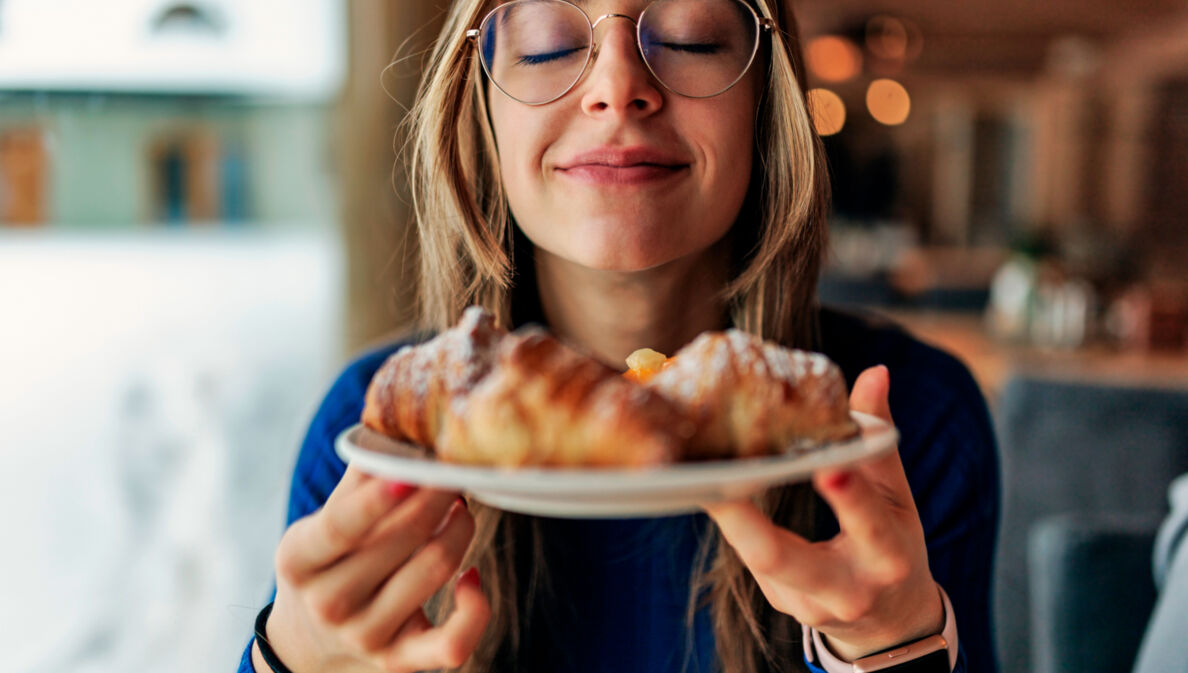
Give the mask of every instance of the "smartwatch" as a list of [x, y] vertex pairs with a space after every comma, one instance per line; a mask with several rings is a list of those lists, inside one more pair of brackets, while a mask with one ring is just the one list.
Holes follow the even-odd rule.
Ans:
[[945, 591], [938, 585], [945, 613], [942, 633], [899, 645], [861, 658], [852, 662], [843, 661], [831, 651], [818, 631], [802, 625], [802, 631], [806, 661], [814, 668], [829, 673], [951, 673], [955, 666], [957, 655], [957, 634], [952, 605]]

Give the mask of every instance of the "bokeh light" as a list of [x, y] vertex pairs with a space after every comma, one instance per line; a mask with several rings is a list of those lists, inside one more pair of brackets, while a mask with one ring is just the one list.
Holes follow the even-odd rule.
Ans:
[[866, 46], [878, 58], [897, 61], [902, 61], [907, 57], [908, 43], [908, 33], [905, 24], [897, 18], [889, 15], [881, 15], [870, 18], [866, 26]]
[[845, 124], [846, 118], [846, 111], [844, 103], [840, 96], [831, 90], [823, 88], [815, 88], [808, 91], [807, 95], [810, 112], [817, 132], [820, 136], [828, 136], [833, 135], [841, 131]]
[[825, 35], [813, 39], [809, 42], [806, 53], [807, 62], [812, 73], [822, 81], [834, 83], [845, 82], [857, 76], [862, 70], [862, 52], [853, 41], [836, 35]]
[[911, 102], [907, 90], [899, 83], [890, 79], [877, 79], [872, 82], [868, 88], [866, 98], [867, 107], [873, 118], [884, 125], [893, 126], [904, 123], [910, 114]]

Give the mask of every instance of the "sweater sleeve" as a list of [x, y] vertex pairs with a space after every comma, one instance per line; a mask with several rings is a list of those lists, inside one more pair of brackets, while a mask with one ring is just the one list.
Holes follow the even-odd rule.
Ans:
[[252, 656], [251, 655], [254, 638], [248, 641], [248, 643], [241, 658], [237, 673], [256, 673], [252, 660]]
[[[823, 316], [828, 352], [841, 366], [850, 385], [865, 368], [884, 363], [890, 371], [890, 409], [900, 435], [899, 452], [924, 529], [930, 567], [935, 580], [946, 590], [954, 607], [961, 655], [956, 669], [973, 673], [995, 673], [998, 667], [993, 642], [991, 610], [992, 575], [1001, 500], [998, 453], [990, 415], [981, 391], [966, 367], [955, 358], [913, 338], [891, 323], [878, 324], [835, 313]], [[827, 505], [818, 507], [825, 521], [817, 523], [823, 538], [835, 534], [837, 529]]]
[[976, 384], [961, 363], [936, 351], [930, 368], [939, 375], [926, 378], [912, 389], [916, 399], [901, 400], [902, 407], [915, 408], [916, 423], [903, 428], [902, 457], [924, 529], [932, 575], [950, 596], [957, 619], [958, 638], [969, 673], [994, 673], [997, 669], [991, 630], [991, 585], [1000, 503], [997, 451], [988, 411]]
[[363, 356], [350, 364], [334, 383], [314, 416], [300, 450], [291, 483], [287, 520], [288, 525], [314, 512], [324, 504], [344, 474], [347, 466], [334, 449], [335, 440], [341, 432], [358, 423], [362, 414], [366, 389], [373, 375], [393, 348], [386, 348]]
[[[301, 446], [291, 482], [286, 526], [314, 512], [322, 506], [345, 473], [346, 466], [334, 449], [334, 441], [342, 431], [359, 422], [362, 412], [366, 389], [373, 375], [388, 355], [397, 350], [395, 345], [367, 353], [350, 364], [333, 383], [314, 416]], [[239, 673], [256, 673], [250, 657], [253, 639], [249, 639], [238, 668]]]

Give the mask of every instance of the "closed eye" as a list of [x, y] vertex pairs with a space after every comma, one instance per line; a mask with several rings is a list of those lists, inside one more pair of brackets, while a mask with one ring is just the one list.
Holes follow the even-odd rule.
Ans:
[[664, 42], [658, 42], [657, 44], [662, 47], [671, 50], [681, 52], [699, 54], [711, 54], [718, 53], [722, 48], [721, 44], [711, 43], [686, 43]]
[[582, 51], [586, 48], [584, 47], [576, 47], [574, 48], [536, 54], [526, 54], [521, 56], [517, 63], [519, 65], [538, 65], [563, 59]]

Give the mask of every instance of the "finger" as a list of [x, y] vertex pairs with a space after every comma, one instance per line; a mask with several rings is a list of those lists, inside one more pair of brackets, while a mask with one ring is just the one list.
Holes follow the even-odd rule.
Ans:
[[463, 506], [455, 505], [439, 534], [428, 541], [405, 563], [385, 581], [357, 618], [347, 625], [347, 631], [358, 634], [357, 640], [366, 647], [378, 648], [389, 642], [394, 636], [398, 628], [411, 617], [443, 586], [455, 576], [474, 532], [474, 520]]
[[[842, 531], [869, 552], [885, 556], [897, 549], [896, 542], [904, 522], [914, 518], [915, 505], [897, 450], [845, 469], [820, 471], [813, 476], [813, 486], [832, 508]], [[851, 409], [870, 414], [888, 422], [893, 422], [889, 404], [890, 377], [887, 367], [881, 365], [864, 370], [854, 383], [850, 398]]]
[[446, 514], [456, 501], [465, 506], [465, 501], [460, 492], [423, 488], [408, 499], [410, 511], [397, 510], [388, 514], [375, 525], [364, 541], [365, 546], [373, 540], [390, 537], [392, 533], [405, 529], [408, 525], [414, 525], [418, 531], [430, 533], [422, 536], [422, 542], [438, 529], [434, 524], [442, 523]]
[[282, 539], [277, 552], [277, 575], [297, 583], [319, 570], [334, 563], [359, 545], [376, 523], [415, 491], [412, 486], [371, 478], [351, 477], [349, 482], [345, 481], [336, 488], [319, 511], [294, 523]]
[[[421, 671], [438, 669], [441, 665], [424, 657], [419, 660], [412, 660], [398, 647], [386, 647], [372, 653], [374, 659], [377, 663], [377, 668], [388, 673], [417, 673]], [[424, 609], [418, 609], [399, 629], [395, 638], [396, 642], [413, 637], [431, 630], [435, 627], [425, 614]]]
[[332, 624], [341, 623], [359, 612], [383, 583], [423, 545], [432, 537], [437, 529], [446, 522], [452, 507], [459, 506], [457, 496], [449, 491], [421, 490], [414, 494], [401, 506], [375, 527], [376, 533], [370, 535], [354, 552], [344, 557], [337, 563], [324, 569], [307, 582], [305, 594], [306, 603], [319, 617]]
[[873, 551], [886, 551], [895, 529], [895, 518], [891, 516], [890, 510], [899, 506], [894, 498], [888, 498], [861, 470], [840, 471], [820, 471], [813, 476], [813, 486], [832, 509], [842, 532], [859, 544]]
[[855, 381], [850, 396], [850, 409], [872, 415], [888, 422], [892, 422], [889, 401], [889, 394], [890, 384], [889, 371], [885, 365], [878, 365], [863, 371]]
[[752, 503], [744, 500], [716, 503], [702, 506], [718, 526], [723, 536], [734, 549], [742, 561], [756, 576], [775, 577], [799, 590], [808, 590], [835, 583], [839, 578], [839, 565], [826, 550], [775, 524]]
[[353, 465], [348, 464], [340, 481], [336, 488], [340, 488], [353, 489], [364, 483], [376, 480], [377, 478]]
[[481, 581], [476, 571], [472, 568], [458, 580], [455, 590], [455, 609], [443, 624], [435, 628], [420, 628], [416, 625], [399, 632], [390, 653], [390, 660], [410, 665], [412, 670], [444, 668], [452, 669], [461, 666], [471, 657], [478, 646], [490, 620], [491, 610], [489, 602], [481, 587]]
[[[879, 365], [864, 370], [855, 381], [850, 396], [851, 409], [870, 414], [889, 423], [893, 423], [889, 402], [890, 380], [889, 371], [886, 366]], [[892, 452], [863, 461], [852, 469], [858, 471], [870, 481], [886, 490], [897, 506], [915, 510], [908, 481], [897, 451]], [[844, 472], [831, 470], [820, 473], [817, 481], [819, 493], [821, 483], [827, 484], [836, 481], [845, 482]]]

